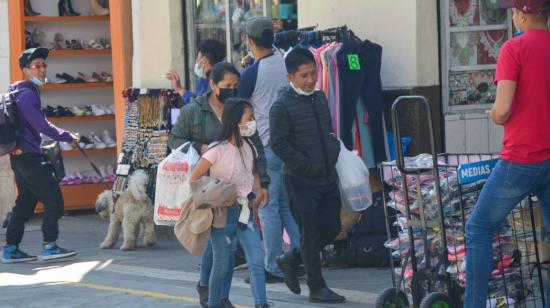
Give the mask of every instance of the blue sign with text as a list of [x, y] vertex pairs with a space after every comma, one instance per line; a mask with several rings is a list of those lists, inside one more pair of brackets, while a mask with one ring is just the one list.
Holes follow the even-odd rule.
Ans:
[[458, 169], [458, 179], [460, 184], [465, 184], [472, 183], [478, 181], [487, 179], [490, 175], [492, 171], [499, 159], [491, 159], [493, 160], [488, 160], [472, 163], [461, 165]]

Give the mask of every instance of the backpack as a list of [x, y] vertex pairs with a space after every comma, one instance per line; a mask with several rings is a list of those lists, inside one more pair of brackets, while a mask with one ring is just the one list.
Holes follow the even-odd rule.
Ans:
[[9, 154], [17, 145], [19, 141], [21, 133], [21, 129], [19, 124], [16, 107], [15, 95], [23, 89], [29, 89], [31, 88], [21, 87], [13, 91], [6, 93], [0, 94], [0, 157]]

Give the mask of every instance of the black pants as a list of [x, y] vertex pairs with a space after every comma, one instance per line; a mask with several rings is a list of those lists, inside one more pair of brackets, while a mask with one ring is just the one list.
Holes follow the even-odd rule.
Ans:
[[341, 203], [338, 185], [336, 182], [330, 185], [314, 186], [308, 184], [296, 177], [289, 176], [285, 176], [285, 185], [289, 200], [289, 204], [294, 217], [300, 228], [301, 242], [301, 254], [307, 273], [307, 281], [310, 290], [318, 290], [326, 286], [325, 282], [322, 276], [320, 260], [320, 253], [325, 246], [333, 241], [341, 230], [341, 222], [340, 217]]
[[62, 216], [64, 207], [63, 199], [59, 185], [48, 166], [42, 165], [42, 159], [41, 155], [32, 153], [28, 153], [10, 157], [11, 167], [14, 173], [18, 192], [16, 203], [12, 210], [12, 217], [7, 229], [6, 238], [7, 245], [18, 245], [21, 241], [23, 237], [26, 222], [31, 218], [34, 212], [38, 201], [42, 202], [44, 206], [44, 211], [42, 229], [44, 242], [49, 242], [56, 241], [58, 237], [58, 219]]

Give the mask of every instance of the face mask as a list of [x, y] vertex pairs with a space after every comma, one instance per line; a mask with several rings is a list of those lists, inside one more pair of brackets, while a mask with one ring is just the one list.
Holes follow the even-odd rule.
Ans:
[[515, 34], [517, 36], [519, 36], [525, 33], [524, 32], [523, 30], [518, 30]]
[[225, 103], [226, 100], [237, 96], [237, 89], [221, 88], [219, 88], [219, 93], [217, 96], [218, 99], [223, 103]]
[[316, 90], [315, 88], [311, 91], [307, 92], [303, 90], [302, 89], [297, 87], [291, 82], [290, 81], [290, 86], [295, 90], [297, 94], [301, 95], [308, 96], [312, 95], [315, 91]]
[[197, 76], [197, 77], [202, 78], [203, 78], [203, 73], [204, 75], [203, 68], [198, 65], [198, 63], [195, 63], [194, 72]]
[[253, 121], [249, 121], [246, 125], [246, 128], [240, 128], [240, 133], [242, 137], [251, 137], [255, 133], [257, 128], [257, 124], [255, 120], [251, 120]]
[[47, 78], [45, 78], [45, 81], [41, 81], [41, 80], [34, 76], [32, 76], [31, 80], [35, 85], [39, 87], [47, 83]]

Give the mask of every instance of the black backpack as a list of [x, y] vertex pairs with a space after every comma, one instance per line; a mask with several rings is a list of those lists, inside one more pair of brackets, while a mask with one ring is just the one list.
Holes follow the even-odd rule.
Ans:
[[24, 89], [31, 89], [25, 87], [21, 87], [7, 93], [0, 94], [0, 157], [9, 154], [18, 144], [21, 134], [21, 130], [17, 115], [15, 95]]

